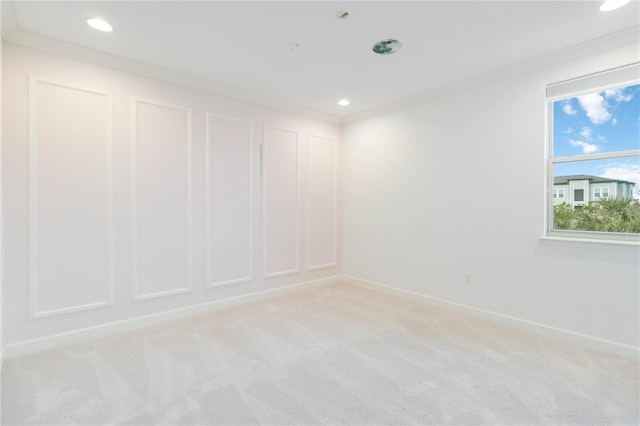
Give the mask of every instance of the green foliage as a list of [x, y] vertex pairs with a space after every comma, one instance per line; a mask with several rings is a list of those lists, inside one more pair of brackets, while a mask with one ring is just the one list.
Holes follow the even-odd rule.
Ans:
[[554, 229], [559, 230], [573, 230], [607, 232], [640, 233], [640, 201], [630, 198], [616, 198], [614, 199], [602, 199], [590, 202], [580, 208], [573, 209], [569, 204], [565, 203], [554, 206]]

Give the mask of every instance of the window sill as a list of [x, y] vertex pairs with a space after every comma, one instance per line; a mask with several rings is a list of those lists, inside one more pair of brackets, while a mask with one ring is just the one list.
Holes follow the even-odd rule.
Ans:
[[619, 247], [640, 248], [640, 239], [633, 240], [629, 239], [626, 240], [620, 239], [592, 238], [586, 237], [569, 236], [565, 234], [557, 234], [555, 233], [550, 235], [543, 235], [538, 239], [552, 242], [565, 243], [578, 246], [609, 246], [613, 247], [617, 246]]

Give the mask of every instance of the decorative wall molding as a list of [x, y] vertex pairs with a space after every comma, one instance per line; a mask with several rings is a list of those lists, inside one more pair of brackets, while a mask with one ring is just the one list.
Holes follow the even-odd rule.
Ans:
[[307, 230], [308, 234], [307, 243], [307, 270], [309, 271], [333, 267], [337, 266], [337, 142], [335, 138], [324, 136], [318, 134], [310, 133], [308, 137], [309, 147], [311, 138], [316, 138], [328, 140], [332, 144], [333, 152], [333, 215], [333, 257], [332, 262], [314, 265], [311, 264], [311, 257], [312, 249], [310, 233], [313, 213], [311, 207], [312, 196], [311, 195], [311, 161], [310, 149], [308, 149], [307, 154]]
[[150, 315], [143, 316], [82, 329], [48, 336], [12, 344], [6, 345], [3, 351], [3, 361], [63, 347], [74, 344], [78, 344], [149, 327], [157, 326], [182, 319], [205, 314], [223, 309], [231, 308], [274, 298], [316, 287], [339, 283], [341, 280], [340, 275], [321, 279], [294, 284], [273, 289], [186, 307]]
[[260, 96], [221, 84], [123, 57], [80, 46], [63, 41], [50, 38], [21, 29], [17, 25], [15, 12], [11, 1], [2, 1], [2, 38], [9, 42], [84, 61], [173, 83], [265, 107], [272, 108], [335, 124], [349, 124], [401, 109], [436, 100], [441, 97], [476, 87], [493, 84], [523, 73], [552, 67], [565, 62], [612, 50], [616, 48], [626, 46], [637, 42], [637, 27], [633, 27], [534, 58], [516, 63], [499, 70], [470, 79], [460, 84], [454, 84], [439, 90], [428, 91], [379, 107], [342, 117], [274, 99]]
[[[85, 87], [81, 85], [59, 81], [29, 74], [28, 81], [28, 145], [27, 149], [28, 199], [27, 241], [28, 251], [28, 318], [31, 320], [112, 306], [114, 302], [114, 223], [113, 142], [113, 93], [107, 90]], [[37, 173], [38, 143], [37, 108], [39, 100], [37, 90], [38, 83], [65, 89], [80, 91], [105, 97], [107, 104], [106, 127], [107, 131], [106, 140], [107, 205], [107, 295], [107, 299], [103, 301], [70, 306], [62, 308], [42, 311], [38, 307], [37, 238], [37, 206], [38, 202]]]
[[[193, 159], [193, 109], [183, 106], [136, 97], [132, 97], [131, 148], [131, 193], [132, 247], [132, 301], [138, 301], [193, 292]], [[187, 226], [187, 283], [185, 287], [163, 291], [143, 294], [139, 293], [138, 261], [139, 245], [138, 224], [139, 220], [138, 209], [138, 142], [139, 104], [145, 104], [185, 112], [187, 116], [188, 124], [187, 147]]]
[[15, 12], [12, 1], [1, 1], [0, 6], [2, 10], [2, 38], [8, 42], [104, 66], [127, 72], [131, 72], [141, 75], [192, 88], [216, 95], [230, 98], [260, 106], [276, 109], [335, 124], [340, 124], [343, 120], [338, 116], [276, 99], [258, 95], [244, 90], [172, 70], [116, 55], [111, 54], [33, 33], [18, 27]]
[[[298, 131], [265, 124], [264, 129], [264, 135], [262, 149], [262, 260], [262, 268], [263, 278], [271, 278], [295, 274], [299, 273], [300, 245], [300, 162], [299, 135]], [[270, 129], [291, 133], [295, 135], [296, 139], [296, 238], [295, 261], [295, 267], [291, 269], [267, 273], [267, 244], [268, 240], [267, 227], [268, 217], [266, 208], [267, 204], [268, 194], [267, 188], [268, 184], [268, 172], [269, 166], [267, 158], [268, 148], [268, 133]]]
[[474, 317], [488, 320], [512, 328], [556, 339], [591, 349], [636, 360], [640, 358], [640, 348], [534, 322], [472, 307], [358, 278], [345, 275], [339, 275], [326, 278], [220, 300], [159, 313], [96, 326], [7, 345], [3, 348], [2, 361], [6, 360], [94, 340], [166, 323], [219, 310], [247, 304], [311, 288], [334, 284], [344, 283], [358, 286], [416, 302], [435, 306]]
[[[254, 184], [254, 122], [249, 120], [206, 112], [206, 160], [205, 167], [206, 183], [205, 187], [206, 193], [206, 276], [207, 288], [219, 287], [229, 285], [252, 282], [254, 278]], [[211, 120], [212, 118], [246, 124], [249, 129], [249, 136], [247, 142], [248, 148], [248, 152], [249, 210], [249, 221], [248, 225], [249, 233], [249, 276], [245, 277], [240, 277], [230, 280], [215, 282], [212, 281], [212, 267], [211, 263], [212, 247], [212, 190], [211, 186], [212, 182], [212, 170], [211, 161], [212, 147]]]

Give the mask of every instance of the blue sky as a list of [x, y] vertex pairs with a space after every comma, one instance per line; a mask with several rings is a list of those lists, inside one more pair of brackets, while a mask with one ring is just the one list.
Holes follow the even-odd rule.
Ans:
[[[640, 84], [597, 92], [553, 102], [553, 156], [568, 156], [636, 149], [640, 149]], [[554, 175], [589, 174], [631, 181], [636, 183], [636, 190], [640, 189], [640, 156], [622, 158], [558, 164], [554, 170]]]

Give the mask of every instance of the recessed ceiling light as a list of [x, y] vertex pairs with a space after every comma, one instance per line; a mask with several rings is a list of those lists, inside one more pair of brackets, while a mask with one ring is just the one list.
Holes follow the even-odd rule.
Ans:
[[350, 105], [350, 101], [346, 99], [342, 99], [338, 101], [338, 105], [342, 106], [346, 106]]
[[382, 40], [374, 44], [372, 49], [375, 53], [383, 55], [387, 55], [395, 53], [400, 50], [402, 45], [400, 41], [393, 39], [385, 39], [387, 40]]
[[99, 31], [105, 32], [109, 32], [113, 31], [113, 27], [107, 22], [101, 19], [95, 18], [88, 18], [86, 22], [90, 26], [95, 29]]
[[607, 0], [600, 6], [600, 10], [605, 12], [617, 9], [625, 5], [631, 1], [629, 0]]

